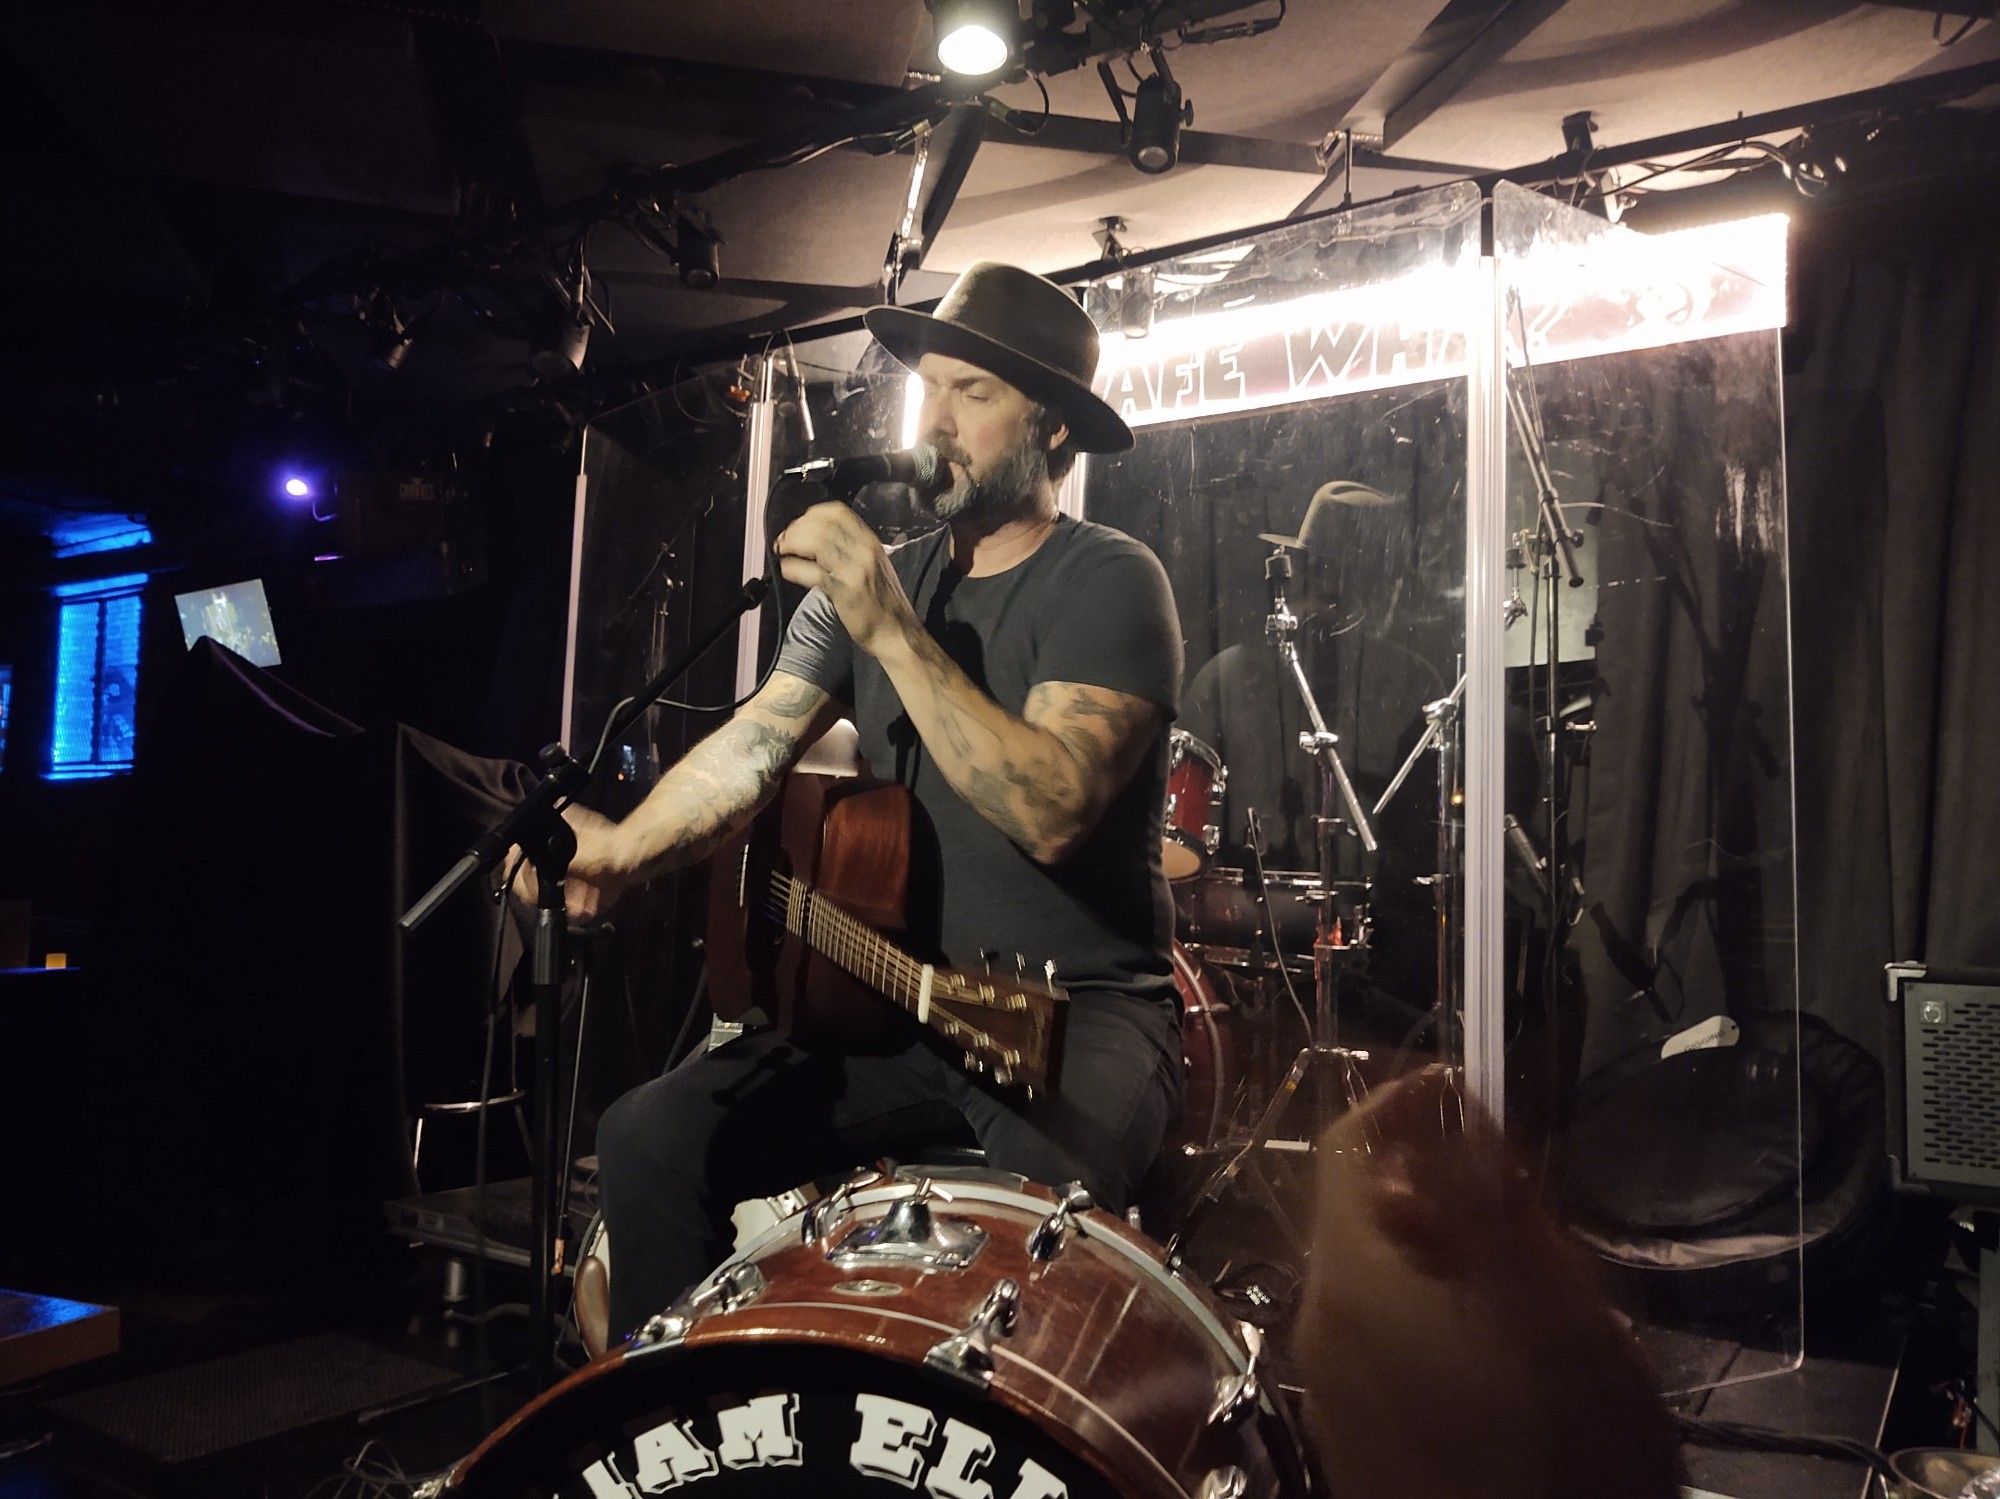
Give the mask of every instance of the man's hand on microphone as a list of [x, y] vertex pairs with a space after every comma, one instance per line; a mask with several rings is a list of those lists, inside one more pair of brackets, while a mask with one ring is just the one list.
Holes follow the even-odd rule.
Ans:
[[[567, 916], [571, 924], [588, 925], [602, 918], [639, 876], [628, 854], [618, 824], [591, 809], [572, 803], [561, 813], [576, 835], [577, 847], [563, 885]], [[523, 863], [511, 891], [515, 898], [532, 907], [537, 902], [538, 884], [532, 863]], [[523, 851], [510, 847], [503, 869], [511, 870]]]
[[826, 501], [807, 510], [781, 533], [774, 544], [783, 578], [797, 585], [822, 588], [830, 599], [856, 645], [874, 655], [915, 628], [915, 617], [884, 547], [862, 518], [846, 504]]

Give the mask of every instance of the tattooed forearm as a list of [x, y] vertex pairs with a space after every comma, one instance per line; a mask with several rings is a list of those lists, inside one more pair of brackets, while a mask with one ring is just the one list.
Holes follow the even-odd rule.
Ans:
[[741, 711], [674, 765], [639, 807], [618, 827], [626, 863], [636, 873], [661, 873], [698, 862], [749, 821], [775, 791], [782, 778], [836, 711], [825, 691], [801, 679], [779, 674]]
[[1070, 683], [1042, 683], [1033, 689], [1017, 718], [976, 687], [926, 632], [913, 626], [899, 648], [879, 656], [941, 773], [971, 807], [1039, 862], [1054, 863], [1068, 856], [1096, 825], [1111, 800], [1130, 777], [1164, 721], [1164, 711], [1149, 702], [1113, 690]]

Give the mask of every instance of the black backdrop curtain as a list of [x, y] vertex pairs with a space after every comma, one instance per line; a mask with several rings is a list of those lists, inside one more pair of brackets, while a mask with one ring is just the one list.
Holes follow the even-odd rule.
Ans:
[[1889, 1055], [1881, 966], [1891, 960], [2000, 965], [2000, 902], [1991, 866], [2000, 843], [2000, 711], [1993, 653], [2000, 631], [2000, 345], [2000, 223], [1990, 211], [1875, 210], [1862, 217], [1812, 216], [1799, 224], [1785, 370], [1793, 617], [1803, 1004], [1879, 1056]]
[[[414, 939], [397, 940], [395, 914], [531, 784], [524, 766], [467, 755], [403, 724], [363, 730], [206, 639], [181, 661], [148, 725], [128, 817], [102, 900], [99, 951], [80, 994], [15, 1016], [1, 1043], [0, 1089], [26, 1126], [0, 1136], [0, 1175], [40, 1183], [36, 1233], [0, 1246], [0, 1265], [40, 1258], [57, 1270], [216, 1283], [333, 1287], [392, 1264], [380, 1204], [413, 1189], [408, 1119], [418, 1104], [477, 1096], [489, 973], [498, 937], [503, 973], [511, 973], [522, 946], [492, 901], [465, 891]], [[500, 1076], [512, 1039], [503, 1023], [497, 1049]]]

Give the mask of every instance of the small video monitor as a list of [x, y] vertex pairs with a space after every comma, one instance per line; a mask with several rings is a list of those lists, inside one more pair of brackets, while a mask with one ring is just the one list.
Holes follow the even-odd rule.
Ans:
[[281, 657], [261, 578], [246, 581], [177, 594], [176, 604], [187, 647], [191, 649], [201, 637], [209, 637], [259, 667], [281, 665]]

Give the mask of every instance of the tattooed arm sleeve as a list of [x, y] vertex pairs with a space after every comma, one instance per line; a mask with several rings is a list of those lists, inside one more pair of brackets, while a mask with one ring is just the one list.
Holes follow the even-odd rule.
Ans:
[[782, 778], [839, 713], [839, 706], [826, 690], [779, 669], [761, 691], [668, 771], [642, 804], [617, 827], [622, 863], [632, 876], [642, 878], [684, 867], [706, 857], [732, 833], [741, 829], [774, 794]]
[[1068, 682], [1044, 681], [1031, 689], [1020, 718], [1009, 713], [971, 681], [924, 630], [917, 627], [880, 659], [937, 768], [965, 801], [1039, 863], [1052, 864], [1067, 858], [1090, 833], [1115, 795], [1131, 777], [1166, 719], [1166, 708], [1122, 691]]

